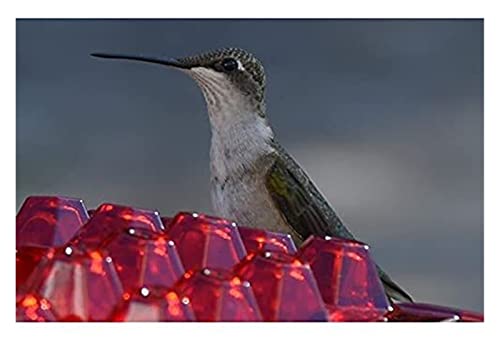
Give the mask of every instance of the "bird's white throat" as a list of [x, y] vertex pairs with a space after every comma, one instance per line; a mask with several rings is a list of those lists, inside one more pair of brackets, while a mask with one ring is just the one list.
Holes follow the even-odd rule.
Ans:
[[273, 132], [266, 119], [259, 115], [250, 97], [246, 96], [234, 86], [230, 80], [221, 73], [211, 69], [199, 67], [190, 70], [190, 74], [200, 86], [206, 101], [212, 131], [211, 152], [211, 164], [212, 174], [222, 178], [233, 175], [237, 175], [246, 166], [253, 163], [263, 155], [272, 152], [271, 141], [273, 137]]

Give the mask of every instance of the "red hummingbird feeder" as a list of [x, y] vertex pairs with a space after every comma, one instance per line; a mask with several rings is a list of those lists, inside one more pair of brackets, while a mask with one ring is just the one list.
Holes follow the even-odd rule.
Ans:
[[103, 204], [95, 210], [87, 210], [82, 200], [55, 196], [31, 196], [26, 199], [16, 218], [16, 320], [28, 322], [85, 321], [163, 321], [168, 322], [213, 321], [312, 321], [335, 322], [351, 321], [380, 322], [435, 322], [440, 321], [483, 322], [483, 314], [421, 303], [396, 303], [388, 301], [366, 244], [359, 242], [312, 235], [297, 251], [290, 235], [243, 227], [229, 220], [196, 213], [181, 212], [173, 218], [161, 217], [159, 212], [112, 204]]

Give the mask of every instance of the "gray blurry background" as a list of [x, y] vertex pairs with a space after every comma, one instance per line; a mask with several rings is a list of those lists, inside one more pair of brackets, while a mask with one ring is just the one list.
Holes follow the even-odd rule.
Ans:
[[483, 311], [483, 22], [479, 20], [287, 20], [21, 20], [17, 21], [17, 210], [29, 194], [57, 194], [84, 198], [89, 209], [105, 201], [157, 209], [165, 216], [180, 210], [197, 210], [211, 213], [208, 184], [209, 125], [201, 92], [188, 77], [160, 66], [93, 59], [88, 53], [103, 51], [181, 56], [224, 46], [239, 46], [253, 52], [265, 64], [268, 80], [268, 115], [279, 140], [302, 164], [359, 239], [371, 244], [374, 255], [383, 268], [418, 300]]

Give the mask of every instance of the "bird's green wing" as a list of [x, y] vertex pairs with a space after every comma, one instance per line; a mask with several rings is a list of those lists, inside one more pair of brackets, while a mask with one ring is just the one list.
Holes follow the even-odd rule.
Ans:
[[266, 176], [266, 187], [274, 202], [287, 222], [297, 233], [304, 240], [312, 234], [355, 239], [349, 231], [343, 224], [332, 208], [310, 179], [292, 157], [280, 146], [275, 146], [280, 156], [276, 159], [273, 165], [269, 170]]
[[[293, 158], [279, 145], [274, 145], [279, 155], [267, 173], [266, 178], [266, 187], [273, 201], [280, 211], [284, 219], [300, 237], [302, 241], [311, 235], [338, 237], [349, 239], [355, 239], [344, 225], [333, 209], [311, 180]], [[377, 265], [379, 275], [388, 296], [400, 301], [412, 301], [412, 298]]]

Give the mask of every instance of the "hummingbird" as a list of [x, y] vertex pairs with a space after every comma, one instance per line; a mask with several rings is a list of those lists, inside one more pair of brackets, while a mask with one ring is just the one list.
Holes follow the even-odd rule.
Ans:
[[[298, 247], [309, 235], [315, 235], [354, 239], [353, 235], [340, 219], [329, 202], [304, 170], [277, 140], [267, 117], [265, 97], [266, 79], [263, 65], [255, 56], [240, 48], [224, 48], [177, 59], [164, 57], [102, 53], [90, 54], [97, 58], [131, 60], [162, 65], [182, 71], [192, 78], [199, 86], [206, 102], [211, 130], [210, 165], [210, 183], [212, 204], [217, 215], [235, 220], [239, 225], [290, 234]], [[412, 297], [395, 282], [377, 265], [378, 273], [387, 295], [391, 300], [412, 302]]]

